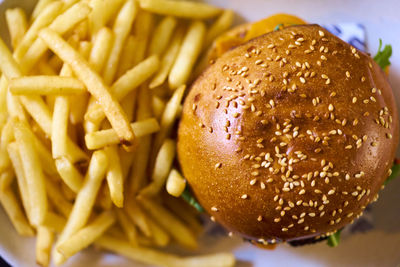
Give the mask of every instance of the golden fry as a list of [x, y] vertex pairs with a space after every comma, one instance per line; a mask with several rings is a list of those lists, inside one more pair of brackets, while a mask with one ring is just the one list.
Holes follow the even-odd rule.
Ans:
[[179, 27], [172, 38], [172, 40], [164, 54], [161, 61], [161, 65], [157, 73], [153, 79], [152, 80], [149, 86], [150, 88], [154, 88], [160, 86], [165, 82], [174, 63], [179, 52], [182, 42], [184, 34], [183, 27]]
[[[22, 210], [18, 201], [11, 188], [7, 188], [4, 190], [0, 191], [0, 202], [7, 214], [16, 230], [20, 235], [27, 236], [33, 236], [34, 232], [32, 228], [29, 224]], [[0, 177], [0, 184], [3, 182], [1, 181], [7, 173], [3, 173]]]
[[231, 267], [235, 266], [235, 259], [233, 254], [229, 253], [220, 253], [210, 254], [203, 256], [195, 256], [183, 258], [170, 254], [149, 248], [141, 247], [134, 247], [127, 242], [110, 236], [103, 236], [96, 241], [96, 244], [105, 249], [122, 255], [130, 259], [151, 265], [171, 267], [201, 267], [205, 266], [222, 267]]
[[109, 53], [110, 53], [113, 42], [113, 33], [109, 28], [105, 27], [99, 30], [94, 41], [92, 49], [90, 54], [89, 61], [90, 64], [94, 71], [99, 72], [97, 73], [101, 72], [107, 60]]
[[67, 158], [62, 157], [55, 160], [57, 169], [60, 176], [64, 182], [73, 192], [78, 193], [82, 186], [83, 178], [79, 171], [76, 168]]
[[159, 149], [164, 141], [169, 135], [174, 123], [178, 116], [181, 104], [186, 87], [182, 86], [177, 89], [167, 103], [161, 118], [161, 128], [156, 137], [154, 143], [152, 154], [154, 156], [157, 154]]
[[5, 13], [6, 20], [10, 35], [13, 48], [16, 49], [20, 43], [24, 36], [27, 29], [27, 26], [26, 15], [22, 8], [14, 8], [12, 9], [7, 9]]
[[61, 253], [64, 257], [68, 258], [87, 247], [91, 244], [97, 239], [110, 227], [115, 223], [116, 219], [115, 213], [112, 211], [105, 211], [96, 218], [89, 224], [75, 233], [65, 241], [61, 243], [56, 247], [57, 251]]
[[50, 261], [50, 255], [52, 246], [54, 239], [54, 234], [52, 230], [47, 227], [43, 226], [39, 226], [37, 230], [36, 249], [36, 261], [38, 265], [45, 267], [49, 265]]
[[[109, 161], [105, 152], [103, 151], [97, 151], [93, 153], [86, 176], [81, 189], [77, 196], [72, 210], [66, 225], [58, 239], [56, 245], [57, 246], [65, 241], [85, 225], [89, 217], [93, 207], [98, 190], [100, 189], [101, 183], [105, 175], [108, 164]], [[59, 253], [55, 253], [55, 264], [61, 264], [67, 259]]]
[[[90, 12], [90, 7], [85, 3], [81, 2], [74, 5], [56, 18], [49, 26], [48, 28], [56, 33], [61, 35], [65, 33], [71, 29], [76, 25], [85, 19]], [[37, 38], [36, 40], [30, 47], [24, 56], [20, 63], [25, 73], [29, 72], [47, 50], [48, 48], [41, 38]]]
[[188, 248], [192, 248], [192, 249], [197, 247], [197, 241], [195, 236], [186, 225], [170, 212], [166, 209], [153, 201], [143, 197], [138, 196], [138, 201], [150, 214], [177, 242], [183, 246]]
[[200, 21], [193, 21], [190, 25], [183, 42], [174, 64], [169, 75], [169, 84], [172, 89], [178, 88], [180, 86], [186, 83], [188, 80], [193, 67], [202, 49], [203, 45], [203, 41], [205, 36], [206, 28], [204, 23]]
[[[85, 137], [86, 146], [92, 150], [101, 148], [108, 145], [112, 145], [117, 144], [120, 142], [118, 137], [116, 133], [113, 129], [107, 129], [86, 134]], [[159, 131], [159, 125], [156, 119], [152, 118], [145, 120], [136, 122], [131, 124], [132, 129], [137, 137], [142, 137]]]
[[214, 17], [221, 13], [221, 9], [215, 7], [204, 3], [197, 2], [183, 1], [161, 0], [140, 0], [140, 7], [145, 10], [159, 14], [164, 15], [168, 15], [185, 18], [192, 19], [205, 19]]
[[107, 117], [118, 135], [124, 144], [131, 145], [133, 144], [135, 137], [127, 119], [126, 115], [119, 104], [109, 92], [107, 87], [97, 73], [92, 70], [86, 60], [70, 46], [58, 35], [54, 32], [50, 30], [42, 30], [39, 35], [62, 60], [70, 65], [78, 77], [86, 86], [88, 90], [101, 104]]
[[153, 235], [152, 234], [148, 220], [149, 220], [146, 215], [141, 209], [138, 205], [138, 203], [133, 199], [129, 199], [126, 204], [124, 208], [124, 209], [129, 217], [132, 221], [140, 230], [146, 237], [150, 237]]
[[[33, 22], [27, 31], [14, 53], [17, 60], [21, 60], [29, 48], [35, 40], [39, 31], [43, 28], [47, 26], [58, 16], [61, 9], [63, 5], [60, 1], [55, 1], [45, 6], [43, 10]], [[39, 3], [36, 7], [40, 7]], [[35, 9], [34, 13], [37, 10]], [[43, 2], [43, 0], [39, 2]]]
[[127, 0], [121, 9], [114, 23], [113, 31], [115, 35], [114, 42], [103, 73], [104, 80], [106, 84], [111, 84], [114, 80], [120, 58], [121, 52], [126, 39], [127, 38], [132, 27], [133, 22], [136, 16], [138, 10], [136, 2], [133, 0]]
[[134, 65], [135, 56], [137, 47], [137, 39], [133, 35], [129, 35], [122, 50], [119, 64], [118, 69], [116, 76], [116, 79], [120, 78], [121, 76], [125, 74], [125, 72], [132, 68]]
[[142, 195], [149, 196], [153, 196], [160, 192], [165, 183], [172, 166], [175, 157], [176, 145], [175, 141], [170, 139], [166, 139], [161, 147], [159, 152], [156, 158], [152, 175], [152, 182], [139, 193]]
[[21, 94], [28, 95], [32, 94], [45, 95], [60, 95], [77, 94], [81, 93], [86, 92], [84, 84], [75, 78], [54, 76], [25, 76], [27, 77], [16, 78], [12, 79], [9, 84], [10, 91], [14, 94]]
[[9, 156], [12, 162], [13, 167], [16, 175], [18, 187], [23, 206], [26, 214], [29, 221], [32, 222], [31, 217], [31, 204], [30, 200], [28, 187], [27, 182], [24, 171], [23, 172], [23, 167], [20, 155], [19, 154], [19, 150], [18, 145], [15, 141], [7, 146]]
[[203, 48], [208, 48], [213, 42], [217, 37], [226, 31], [230, 28], [233, 22], [234, 16], [234, 12], [231, 10], [225, 10], [219, 17], [211, 26], [206, 34], [206, 35]]
[[171, 16], [167, 16], [161, 20], [155, 29], [153, 33], [153, 35], [149, 48], [149, 54], [152, 55], [162, 55], [162, 54], [169, 43], [170, 40], [173, 34], [175, 28], [178, 22], [176, 18]]
[[14, 133], [16, 141], [17, 142], [25, 176], [30, 178], [26, 179], [31, 205], [31, 215], [32, 223], [37, 226], [43, 222], [47, 211], [47, 201], [45, 183], [45, 178], [43, 172], [43, 167], [40, 161], [39, 156], [34, 144], [34, 141], [27, 126], [21, 122], [14, 122]]
[[114, 146], [109, 146], [104, 149], [107, 154], [108, 158], [113, 160], [110, 160], [108, 168], [106, 177], [111, 199], [114, 204], [119, 208], [123, 207], [124, 199], [124, 191], [123, 184], [124, 182], [120, 158], [118, 152], [117, 145], [112, 145]]
[[[151, 77], [156, 71], [159, 65], [159, 60], [157, 56], [152, 56], [142, 62], [128, 71], [122, 76], [112, 85], [111, 90], [112, 95], [119, 101], [121, 100], [128, 94], [133, 90], [137, 89], [139, 85]], [[93, 105], [88, 111], [86, 115], [87, 119], [93, 122], [97, 122], [103, 120], [104, 114], [102, 110], [100, 105]]]
[[135, 226], [124, 211], [125, 210], [120, 209], [116, 209], [117, 220], [128, 239], [131, 244], [135, 246], [139, 243], [138, 242], [137, 238], [138, 234]]
[[183, 192], [185, 189], [186, 185], [186, 181], [178, 171], [174, 169], [172, 169], [169, 174], [168, 179], [167, 177], [166, 189], [169, 194], [175, 197], [180, 197]]

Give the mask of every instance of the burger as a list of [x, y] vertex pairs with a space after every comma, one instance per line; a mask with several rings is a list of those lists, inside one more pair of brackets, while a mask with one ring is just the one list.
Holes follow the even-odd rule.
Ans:
[[[197, 201], [212, 218], [230, 231], [256, 243], [265, 245], [286, 242], [297, 244], [312, 242], [336, 235], [345, 225], [350, 224], [361, 215], [366, 207], [378, 198], [378, 194], [391, 172], [399, 137], [398, 115], [392, 91], [382, 67], [369, 55], [356, 49], [318, 25], [308, 25], [299, 19], [288, 16], [289, 23], [277, 25], [275, 18], [253, 24], [247, 24], [233, 30], [218, 40], [206, 57], [210, 65], [193, 83], [185, 101], [178, 133], [178, 157], [183, 172]], [[388, 58], [381, 54], [378, 63], [388, 62]]]

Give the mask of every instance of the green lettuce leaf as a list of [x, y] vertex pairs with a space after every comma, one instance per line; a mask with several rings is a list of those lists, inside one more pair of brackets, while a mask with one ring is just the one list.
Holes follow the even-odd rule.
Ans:
[[340, 241], [341, 231], [343, 230], [338, 230], [337, 232], [333, 234], [328, 237], [327, 242], [328, 246], [333, 247], [335, 247], [339, 245]]
[[202, 213], [203, 211], [204, 213], [204, 208], [199, 204], [195, 198], [191, 193], [188, 187], [187, 186], [181, 196], [186, 202], [192, 206], [197, 210]]
[[392, 46], [390, 45], [385, 45], [385, 46], [382, 51], [382, 41], [383, 40], [379, 39], [379, 46], [378, 51], [374, 58], [375, 62], [384, 70], [386, 67], [391, 65], [390, 61], [389, 60], [392, 54]]
[[390, 176], [388, 177], [384, 183], [384, 185], [385, 185], [392, 180], [398, 177], [399, 175], [400, 177], [400, 164], [394, 164], [392, 168], [392, 172]]

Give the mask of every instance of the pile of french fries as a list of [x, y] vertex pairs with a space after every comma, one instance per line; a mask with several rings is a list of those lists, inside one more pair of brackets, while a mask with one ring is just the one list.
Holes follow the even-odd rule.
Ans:
[[68, 258], [89, 246], [93, 245], [144, 263], [159, 266], [234, 266], [235, 259], [231, 253], [218, 253], [211, 255], [184, 257], [163, 252], [162, 248], [172, 242], [193, 250], [197, 247], [197, 237], [202, 229], [197, 212], [180, 198], [186, 186], [186, 181], [175, 167], [176, 143], [173, 132], [182, 109], [182, 100], [196, 64], [215, 38], [230, 27], [234, 14], [203, 3], [165, 0], [39, 0], [30, 18], [19, 8], [7, 10], [6, 19], [11, 39], [11, 51], [0, 38], [0, 126], [1, 134], [0, 157], [0, 201], [17, 232], [24, 236], [36, 236], [36, 261], [42, 266], [48, 266], [52, 259], [57, 266], [64, 263]]

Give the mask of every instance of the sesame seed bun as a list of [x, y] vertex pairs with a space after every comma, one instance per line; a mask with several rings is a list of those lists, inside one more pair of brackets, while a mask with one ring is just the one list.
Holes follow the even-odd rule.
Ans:
[[183, 172], [199, 202], [209, 214], [228, 229], [249, 239], [272, 243], [328, 235], [350, 223], [361, 214], [367, 205], [375, 199], [392, 166], [398, 141], [398, 118], [392, 90], [384, 73], [369, 55], [357, 50], [316, 24], [290, 27], [263, 35], [225, 53], [195, 81], [185, 101], [178, 134], [178, 155]]

